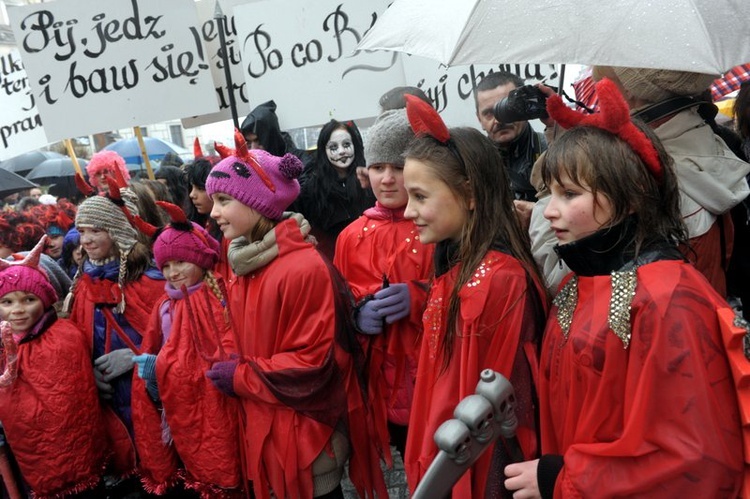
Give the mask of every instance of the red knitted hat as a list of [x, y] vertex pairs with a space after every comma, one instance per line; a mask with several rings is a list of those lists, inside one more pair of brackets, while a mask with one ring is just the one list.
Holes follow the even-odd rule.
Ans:
[[191, 222], [190, 230], [186, 230], [172, 226], [165, 227], [159, 234], [153, 246], [153, 252], [157, 267], [161, 270], [166, 262], [174, 260], [189, 262], [194, 264], [203, 269], [209, 270], [213, 268], [219, 259], [220, 248], [219, 244], [206, 230], [195, 223]]
[[43, 236], [31, 252], [22, 261], [8, 261], [0, 258], [0, 298], [17, 290], [34, 294], [41, 300], [45, 309], [51, 307], [58, 299], [57, 293], [44, 272], [39, 266], [39, 260], [46, 243], [47, 237]]

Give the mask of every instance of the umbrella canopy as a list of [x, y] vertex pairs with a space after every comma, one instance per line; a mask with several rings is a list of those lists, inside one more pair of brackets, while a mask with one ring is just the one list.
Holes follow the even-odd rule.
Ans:
[[363, 38], [357, 48], [393, 50], [435, 59], [447, 65], [460, 65], [482, 63], [567, 63], [654, 68], [720, 74], [733, 66], [750, 60], [750, 44], [726, 39], [726, 33], [745, 33], [750, 15], [750, 3], [746, 0], [621, 0], [614, 2], [595, 0], [541, 0], [530, 2], [511, 0], [395, 0]]
[[[162, 159], [168, 152], [172, 152], [178, 155], [186, 154], [190, 154], [189, 150], [176, 144], [152, 137], [143, 137], [149, 159]], [[140, 148], [137, 138], [130, 138], [117, 141], [105, 147], [104, 149], [114, 151], [121, 155], [127, 163], [135, 164], [139, 165], [143, 163], [143, 159], [141, 155]]]
[[[66, 156], [59, 158], [48, 159], [39, 164], [26, 175], [26, 179], [31, 180], [43, 185], [48, 185], [60, 182], [62, 178], [75, 176], [76, 171], [71, 158]], [[83, 170], [88, 162], [79, 158], [79, 164]]]
[[64, 158], [67, 156], [51, 151], [32, 151], [12, 158], [5, 161], [0, 162], [0, 168], [13, 172], [19, 175], [24, 175], [29, 172], [35, 167], [47, 159]]
[[12, 172], [0, 168], [0, 198], [3, 198], [21, 191], [32, 188], [37, 186], [37, 185]]

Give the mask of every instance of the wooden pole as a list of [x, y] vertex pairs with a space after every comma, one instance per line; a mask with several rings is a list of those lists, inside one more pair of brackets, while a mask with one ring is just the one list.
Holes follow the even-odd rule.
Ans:
[[141, 152], [142, 157], [146, 166], [148, 178], [151, 180], [155, 180], [155, 176], [148, 156], [144, 140], [141, 131], [140, 127], [137, 126], [133, 128], [136, 137], [138, 141]]
[[77, 157], [74, 150], [71, 139], [65, 139], [64, 142], [67, 152], [73, 163], [75, 169], [78, 174], [85, 178]]

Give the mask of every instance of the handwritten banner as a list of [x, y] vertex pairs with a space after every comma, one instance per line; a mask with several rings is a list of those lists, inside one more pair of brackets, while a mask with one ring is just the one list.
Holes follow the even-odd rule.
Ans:
[[15, 49], [0, 56], [0, 108], [2, 112], [0, 116], [0, 161], [8, 159], [28, 151], [42, 147], [48, 143], [36, 105], [34, 96], [30, 88], [27, 75], [22, 63], [19, 52]]
[[364, 2], [357, 0], [264, 0], [236, 6], [234, 16], [250, 108], [272, 99], [278, 104], [277, 113], [282, 128], [295, 128], [322, 124], [331, 119], [359, 119], [378, 115], [378, 98], [392, 87], [406, 84], [399, 54], [394, 53], [356, 51], [356, 46], [380, 13], [384, 12], [390, 0], [379, 0]]
[[[206, 51], [215, 87], [215, 91], [219, 106], [219, 112], [181, 119], [183, 127], [188, 128], [224, 120], [228, 120], [232, 118], [229, 101], [229, 92], [233, 93], [240, 122], [251, 110], [243, 69], [240, 50], [236, 35], [237, 31], [233, 10], [236, 6], [250, 2], [247, 0], [222, 0], [220, 4], [226, 20], [218, 23], [214, 17], [216, 4], [216, 0], [204, 0], [195, 3], [199, 24], [199, 29]], [[219, 24], [224, 33], [226, 43], [227, 57], [231, 73], [231, 87], [225, 76], [223, 56], [219, 33]]]
[[213, 84], [201, 39], [193, 0], [162, 0], [158, 2], [145, 0], [67, 0], [55, 2], [8, 8], [12, 26], [33, 90], [50, 141], [217, 111]]

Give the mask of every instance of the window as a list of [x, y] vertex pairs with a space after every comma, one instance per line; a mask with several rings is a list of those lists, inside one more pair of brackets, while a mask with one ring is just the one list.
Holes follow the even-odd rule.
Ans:
[[174, 125], [169, 126], [171, 141], [175, 144], [184, 147], [184, 143], [181, 125], [178, 124]]

